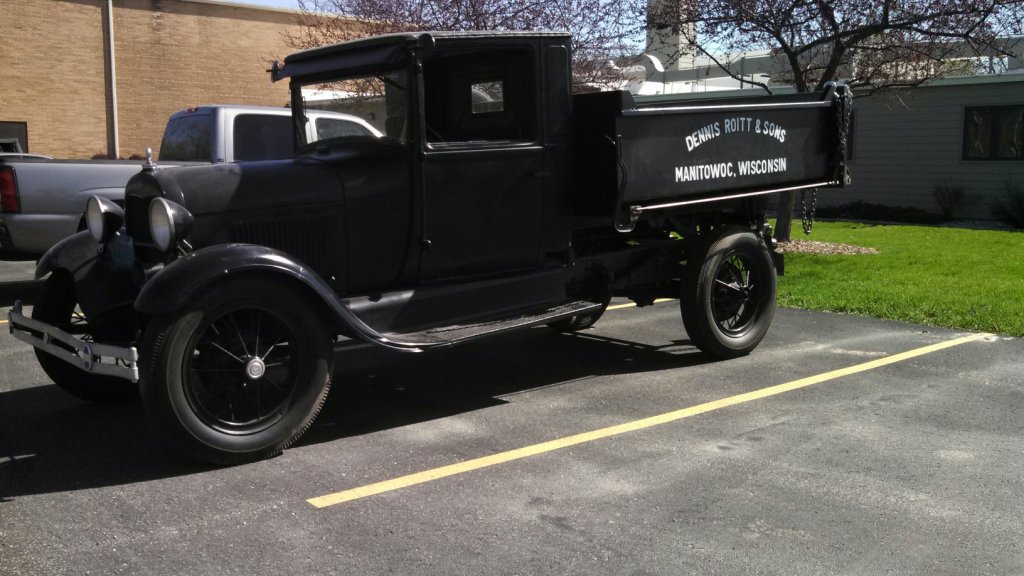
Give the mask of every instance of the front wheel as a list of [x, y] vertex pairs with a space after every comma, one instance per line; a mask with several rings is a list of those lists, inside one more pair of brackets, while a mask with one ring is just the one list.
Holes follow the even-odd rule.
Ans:
[[[100, 404], [113, 404], [137, 401], [139, 396], [137, 384], [120, 378], [86, 372], [38, 348], [34, 351], [43, 370], [58, 387], [83, 400]], [[94, 332], [92, 324], [78, 305], [74, 281], [69, 273], [57, 270], [47, 280], [33, 308], [32, 318], [53, 326], [87, 341], [93, 340]]]
[[746, 355], [756, 348], [767, 332], [774, 314], [776, 295], [776, 277], [772, 257], [760, 238], [754, 232], [730, 230], [703, 244], [689, 260], [688, 270], [685, 275], [680, 300], [681, 313], [685, 329], [692, 342], [702, 351], [717, 358], [726, 359]]
[[301, 293], [288, 284], [266, 279], [233, 279], [214, 287], [176, 313], [155, 317], [147, 328], [142, 345], [147, 362], [139, 385], [143, 402], [157, 430], [174, 445], [191, 456], [216, 464], [237, 464], [277, 455], [306, 431], [322, 407], [329, 389], [332, 364], [332, 346], [325, 324]]

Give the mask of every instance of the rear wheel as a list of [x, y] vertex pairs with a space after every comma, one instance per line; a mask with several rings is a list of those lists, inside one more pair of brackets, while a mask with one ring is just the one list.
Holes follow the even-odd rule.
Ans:
[[760, 342], [766, 334], [774, 315], [776, 294], [776, 278], [772, 256], [756, 233], [734, 229], [727, 231], [701, 246], [691, 258], [684, 280], [680, 303], [681, 313], [685, 328], [692, 342], [702, 351], [717, 358], [727, 359], [749, 354]]
[[333, 349], [325, 324], [303, 296], [288, 284], [266, 279], [236, 279], [219, 284], [174, 314], [155, 317], [146, 331], [143, 343], [147, 361], [140, 384], [143, 401], [155, 425], [172, 444], [195, 458], [218, 464], [235, 464], [274, 456], [296, 440], [308, 429], [325, 401], [330, 385]]
[[[37, 348], [35, 352], [40, 365], [49, 378], [60, 388], [83, 400], [103, 404], [131, 402], [138, 399], [138, 387], [135, 383], [116, 377], [99, 375], [86, 372], [48, 353]], [[43, 287], [33, 307], [32, 318], [58, 328], [86, 341], [93, 340], [93, 331], [88, 319], [78, 306], [73, 278], [65, 272], [57, 271], [52, 274]]]

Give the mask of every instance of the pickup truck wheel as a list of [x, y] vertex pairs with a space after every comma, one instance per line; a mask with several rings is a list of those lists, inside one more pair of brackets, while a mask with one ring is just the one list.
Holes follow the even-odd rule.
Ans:
[[[139, 399], [138, 387], [135, 383], [119, 378], [88, 373], [46, 352], [35, 349], [38, 362], [46, 374], [58, 387], [83, 400], [101, 404], [110, 404], [131, 402]], [[92, 335], [88, 320], [78, 307], [73, 279], [66, 273], [55, 272], [45, 283], [33, 307], [32, 318], [59, 328], [84, 340], [92, 340]]]
[[143, 339], [142, 353], [147, 361], [140, 383], [143, 402], [155, 426], [171, 443], [193, 457], [216, 464], [236, 464], [276, 456], [308, 429], [323, 405], [329, 390], [332, 364], [331, 340], [323, 321], [300, 293], [283, 283], [261, 279], [253, 280], [237, 279], [218, 284], [178, 312], [153, 318]]
[[776, 294], [776, 277], [772, 257], [761, 240], [754, 232], [731, 230], [703, 244], [689, 261], [696, 264], [689, 267], [684, 277], [680, 305], [684, 326], [691, 341], [702, 351], [716, 358], [725, 359], [746, 355], [756, 348], [767, 332], [774, 314]]

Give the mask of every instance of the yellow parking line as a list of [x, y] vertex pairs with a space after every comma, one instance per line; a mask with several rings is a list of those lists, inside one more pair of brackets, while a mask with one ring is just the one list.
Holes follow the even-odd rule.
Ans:
[[638, 420], [474, 459], [309, 499], [308, 503], [319, 509], [456, 475], [626, 433], [640, 430], [676, 421], [693, 416], [770, 397], [843, 377], [879, 368], [992, 336], [984, 333], [970, 335], [817, 375], [682, 409]]

